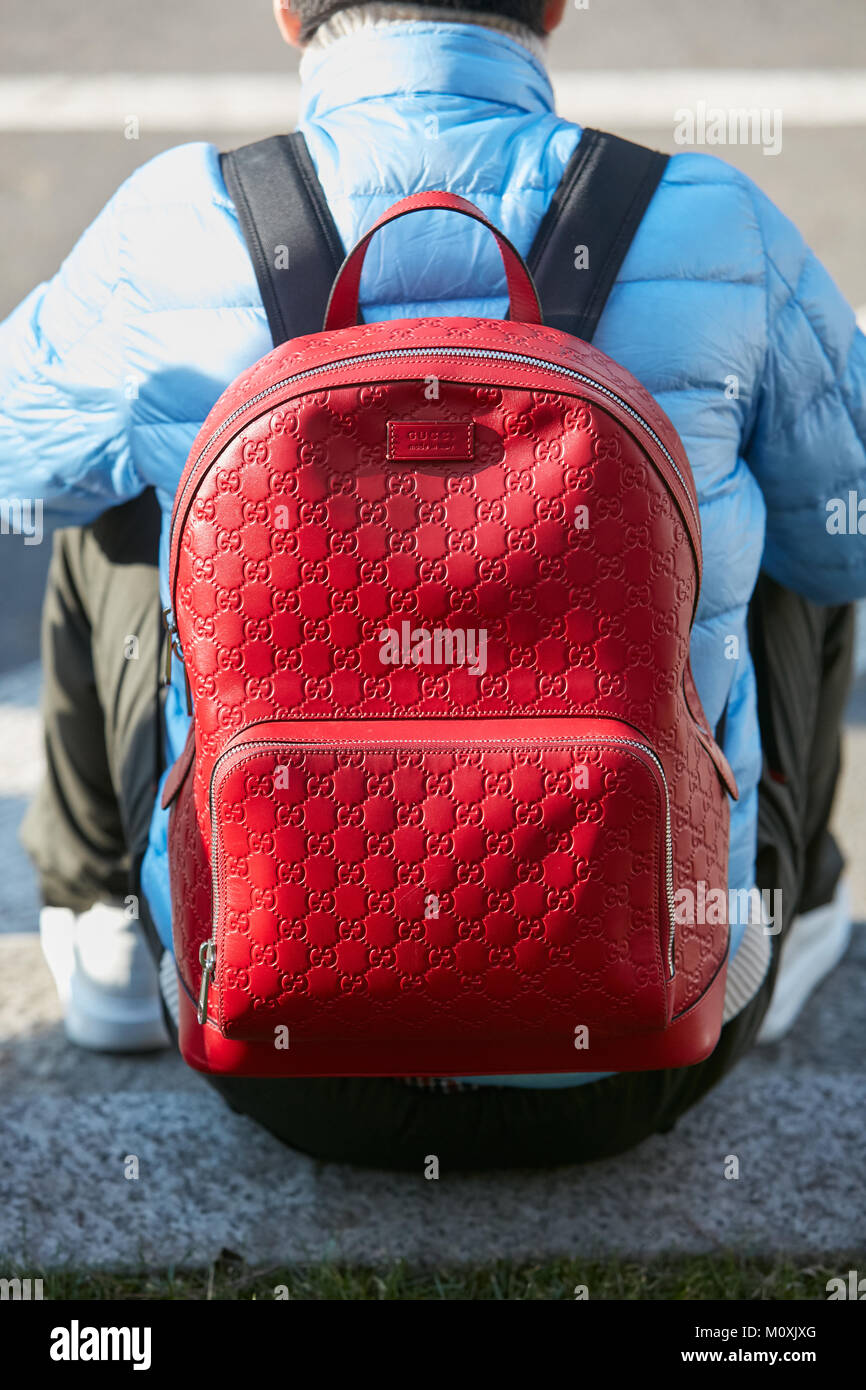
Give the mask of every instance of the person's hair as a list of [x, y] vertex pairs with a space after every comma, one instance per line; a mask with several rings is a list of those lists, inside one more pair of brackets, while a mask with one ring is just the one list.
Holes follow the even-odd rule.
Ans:
[[[435, 9], [445, 21], [450, 17], [491, 16], [506, 18], [523, 25], [537, 35], [545, 35], [543, 20], [547, 0], [420, 0], [426, 10]], [[292, 9], [301, 18], [300, 41], [307, 42], [318, 27], [342, 10], [356, 7], [360, 0], [292, 0]], [[380, 4], [407, 6], [412, 0], [379, 0]]]

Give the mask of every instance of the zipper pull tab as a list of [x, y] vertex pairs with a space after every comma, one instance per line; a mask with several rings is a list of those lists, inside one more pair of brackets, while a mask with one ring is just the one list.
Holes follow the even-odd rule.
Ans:
[[[183, 654], [179, 640], [178, 627], [171, 609], [166, 607], [163, 611], [163, 620], [168, 636], [168, 640], [165, 661], [163, 685], [171, 684], [172, 662], [172, 653], [176, 654], [179, 660], [183, 663]], [[188, 691], [188, 708], [191, 703]]]
[[168, 635], [168, 639], [166, 645], [163, 676], [163, 685], [167, 686], [171, 684], [173, 639], [172, 630], [171, 609], [165, 608], [162, 612], [163, 624]]
[[207, 1018], [207, 1007], [209, 988], [214, 971], [216, 957], [215, 940], [211, 938], [199, 947], [199, 959], [202, 969], [201, 983], [197, 1011], [197, 1021], [201, 1026]]

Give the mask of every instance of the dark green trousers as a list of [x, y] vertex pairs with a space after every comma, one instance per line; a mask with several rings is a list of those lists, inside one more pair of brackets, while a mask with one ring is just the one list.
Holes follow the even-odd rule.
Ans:
[[90, 526], [56, 531], [42, 614], [43, 708], [46, 776], [22, 824], [21, 839], [38, 872], [44, 903], [84, 911], [96, 901], [121, 898], [130, 892], [132, 867], [146, 845], [160, 768], [161, 727], [158, 715], [160, 656], [163, 636], [156, 562], [161, 517], [154, 493], [149, 490], [134, 502], [112, 509]]
[[[621, 1154], [655, 1132], [666, 1131], [721, 1079], [751, 1047], [773, 992], [780, 943], [795, 913], [830, 901], [843, 863], [827, 825], [838, 774], [841, 720], [850, 680], [854, 610], [814, 606], [761, 576], [750, 610], [750, 643], [756, 666], [765, 765], [759, 795], [757, 886], [783, 892], [784, 930], [774, 938], [771, 968], [757, 996], [724, 1029], [712, 1057], [691, 1068], [619, 1075], [582, 1086], [553, 1090], [483, 1087], [454, 1091], [422, 1089], [392, 1079], [261, 1080], [214, 1078], [210, 1081], [232, 1108], [250, 1116], [287, 1144], [322, 1159], [420, 1171], [428, 1154], [449, 1170], [561, 1165]], [[151, 493], [107, 513], [92, 526], [57, 533], [45, 604], [43, 634], [47, 776], [22, 833], [39, 872], [45, 901], [81, 909], [97, 899], [137, 892], [134, 870], [144, 849], [161, 759], [157, 685], [162, 643], [156, 561], [160, 517]]]

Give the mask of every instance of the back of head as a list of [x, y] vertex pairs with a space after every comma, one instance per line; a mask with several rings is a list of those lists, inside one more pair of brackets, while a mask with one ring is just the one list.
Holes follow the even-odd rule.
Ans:
[[[376, 9], [382, 11], [385, 18], [391, 10], [394, 18], [428, 17], [433, 19], [483, 23], [495, 23], [503, 19], [521, 25], [538, 35], [544, 35], [552, 25], [545, 23], [545, 13], [549, 8], [548, 0], [436, 0], [414, 5], [404, 0], [375, 0]], [[309, 40], [318, 28], [340, 12], [358, 7], [358, 0], [290, 0], [290, 9], [300, 22], [297, 39], [302, 45]]]

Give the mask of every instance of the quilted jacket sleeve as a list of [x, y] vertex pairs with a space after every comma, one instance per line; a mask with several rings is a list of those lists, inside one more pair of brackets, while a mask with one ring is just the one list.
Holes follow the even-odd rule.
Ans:
[[126, 193], [124, 184], [78, 242], [55, 276], [35, 289], [0, 326], [0, 496], [40, 499], [55, 519], [71, 523], [87, 522], [110, 506], [139, 494], [145, 485], [133, 466], [129, 444], [129, 400], [134, 388], [124, 363], [122, 245], [119, 211]]
[[[866, 339], [856, 326], [854, 313], [793, 224], [754, 185], [750, 185], [764, 250], [766, 281], [767, 340], [765, 361], [746, 458], [762, 490], [768, 513], [763, 566], [777, 581], [817, 603], [837, 604], [866, 596]], [[858, 529], [857, 504], [863, 503]]]

